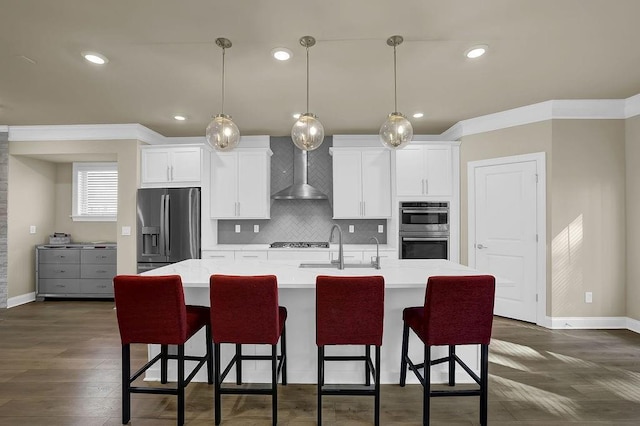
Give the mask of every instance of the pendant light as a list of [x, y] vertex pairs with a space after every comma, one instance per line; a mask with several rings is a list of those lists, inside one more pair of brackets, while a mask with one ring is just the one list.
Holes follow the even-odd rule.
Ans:
[[396, 65], [396, 47], [403, 43], [403, 37], [399, 35], [394, 35], [387, 39], [387, 44], [393, 47], [394, 57], [394, 112], [391, 113], [381, 127], [379, 133], [382, 144], [387, 147], [393, 149], [400, 149], [407, 145], [411, 140], [413, 136], [413, 129], [411, 124], [406, 117], [397, 111], [397, 88]]
[[304, 36], [299, 39], [300, 44], [306, 48], [306, 97], [307, 95], [306, 108], [307, 112], [301, 114], [297, 121], [295, 122], [291, 132], [291, 136], [294, 144], [303, 151], [311, 151], [317, 149], [322, 143], [324, 139], [324, 129], [322, 124], [313, 113], [309, 112], [309, 47], [314, 46], [316, 42], [314, 37], [310, 36]]
[[206, 140], [209, 145], [216, 150], [221, 151], [229, 151], [235, 148], [239, 144], [240, 135], [238, 127], [232, 120], [231, 116], [224, 114], [225, 74], [225, 51], [232, 46], [231, 41], [225, 38], [217, 38], [215, 41], [217, 46], [222, 47], [222, 92], [221, 113], [214, 116], [211, 122], [206, 129]]

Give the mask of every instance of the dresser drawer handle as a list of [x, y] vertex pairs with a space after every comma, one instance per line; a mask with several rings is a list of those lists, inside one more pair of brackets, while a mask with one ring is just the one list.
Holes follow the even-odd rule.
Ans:
[[60, 288], [64, 288], [67, 286], [63, 284], [57, 284], [56, 287]]

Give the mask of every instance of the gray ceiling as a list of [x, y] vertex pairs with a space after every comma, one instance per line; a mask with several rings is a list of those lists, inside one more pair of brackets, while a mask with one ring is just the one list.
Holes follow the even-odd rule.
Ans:
[[[318, 43], [310, 49], [310, 111], [318, 115], [328, 134], [375, 134], [388, 113], [393, 112], [393, 49], [385, 44], [388, 37], [398, 33], [406, 39], [398, 49], [398, 110], [409, 116], [418, 110], [425, 113], [424, 119], [411, 119], [416, 134], [439, 134], [460, 120], [553, 99], [621, 99], [640, 93], [640, 24], [640, 0], [416, 0], [412, 1], [346, 0], [239, 0], [235, 1], [191, 0], [0, 0], [0, 125], [140, 123], [166, 136], [202, 136], [211, 116], [220, 112], [221, 50], [213, 43], [216, 37], [228, 37], [233, 43], [226, 56], [226, 89], [225, 112], [232, 115], [243, 135], [268, 134], [276, 136], [289, 134], [293, 122], [292, 113], [305, 110], [305, 50], [297, 42], [302, 35], [313, 35]], [[79, 52], [97, 50], [111, 60], [103, 68], [84, 62]], [[467, 48], [478, 43], [489, 44], [489, 54], [473, 62], [462, 55]], [[276, 46], [287, 46], [295, 55], [289, 62], [276, 62], [269, 53]], [[179, 113], [188, 116], [187, 122], [176, 122], [172, 117]]]

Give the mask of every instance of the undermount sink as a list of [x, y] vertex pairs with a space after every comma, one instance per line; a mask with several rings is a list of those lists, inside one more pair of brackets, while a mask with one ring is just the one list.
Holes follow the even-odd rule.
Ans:
[[[338, 269], [339, 265], [338, 263], [302, 263], [298, 266], [301, 268], [329, 268]], [[345, 263], [343, 268], [373, 268], [372, 264], [364, 263]]]

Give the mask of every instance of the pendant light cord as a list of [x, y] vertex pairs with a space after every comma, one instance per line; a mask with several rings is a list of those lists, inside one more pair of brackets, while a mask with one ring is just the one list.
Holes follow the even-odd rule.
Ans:
[[396, 68], [397, 70], [396, 61], [396, 46], [395, 43], [393, 47], [394, 57], [394, 113], [398, 111], [397, 104], [397, 83]]
[[222, 51], [222, 91], [221, 89], [222, 97], [221, 114], [224, 114], [224, 109], [225, 89], [225, 52], [226, 50], [223, 46]]
[[308, 114], [309, 110], [309, 48], [310, 47], [306, 46], [306, 77], [307, 75], [306, 82], [306, 111]]

